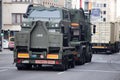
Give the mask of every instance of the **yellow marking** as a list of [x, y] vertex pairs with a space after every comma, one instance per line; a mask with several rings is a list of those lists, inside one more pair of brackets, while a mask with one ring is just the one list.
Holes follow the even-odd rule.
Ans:
[[79, 24], [77, 23], [71, 23], [71, 26], [74, 27], [79, 27]]
[[30, 57], [28, 53], [18, 53], [18, 58], [29, 58]]
[[91, 48], [106, 48], [108, 47], [102, 46], [94, 46]]
[[47, 59], [58, 59], [58, 54], [47, 54]]

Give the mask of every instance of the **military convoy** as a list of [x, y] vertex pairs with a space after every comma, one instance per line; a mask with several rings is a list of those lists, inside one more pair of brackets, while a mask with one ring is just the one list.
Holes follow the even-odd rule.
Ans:
[[35, 67], [42, 67], [42, 65], [52, 65], [54, 69], [61, 70], [63, 71], [68, 69], [69, 68], [74, 68], [76, 63], [77, 64], [80, 65], [89, 62], [91, 62], [92, 56], [92, 52], [91, 47], [92, 49], [91, 40], [91, 25], [90, 21], [89, 14], [84, 12], [83, 9], [78, 9], [80, 10], [74, 9], [69, 9], [54, 7], [47, 8], [43, 6], [37, 6], [29, 5], [27, 11], [24, 15], [25, 20], [23, 21], [22, 26], [21, 24], [22, 29], [20, 32], [16, 33], [15, 38], [14, 58], [14, 61], [18, 70], [26, 69], [30, 69], [34, 66]]

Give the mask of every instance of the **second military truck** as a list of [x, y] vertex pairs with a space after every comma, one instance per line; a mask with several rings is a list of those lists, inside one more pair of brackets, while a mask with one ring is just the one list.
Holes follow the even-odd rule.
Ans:
[[120, 48], [120, 35], [119, 30], [120, 32], [119, 28], [120, 24], [119, 22], [97, 22], [93, 24], [96, 24], [96, 35], [95, 33], [92, 37], [92, 42], [93, 48], [92, 46], [93, 52], [94, 53], [98, 53], [102, 52], [109, 53], [114, 53], [119, 52]]

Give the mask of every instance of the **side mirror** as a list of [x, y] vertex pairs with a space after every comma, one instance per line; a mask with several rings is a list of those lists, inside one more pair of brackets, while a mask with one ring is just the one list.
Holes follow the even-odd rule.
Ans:
[[24, 18], [28, 18], [27, 14], [23, 14], [23, 16]]
[[61, 32], [64, 34], [65, 33], [64, 28], [64, 26], [61, 27]]
[[96, 25], [93, 25], [93, 32], [95, 35], [96, 31]]
[[49, 27], [49, 22], [47, 22], [46, 21], [45, 26]]

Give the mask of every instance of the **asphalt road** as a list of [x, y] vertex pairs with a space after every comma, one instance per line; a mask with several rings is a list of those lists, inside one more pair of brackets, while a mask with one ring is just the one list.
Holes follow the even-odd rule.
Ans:
[[92, 62], [81, 66], [76, 66], [75, 68], [71, 69], [69, 69], [66, 71], [61, 72], [52, 70], [51, 68], [47, 68], [40, 70], [28, 70], [18, 71], [13, 63], [13, 52], [8, 50], [4, 50], [3, 52], [0, 52], [0, 80], [120, 80], [120, 53], [118, 53], [110, 55], [104, 54], [94, 54], [92, 60]]

